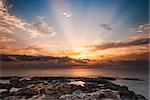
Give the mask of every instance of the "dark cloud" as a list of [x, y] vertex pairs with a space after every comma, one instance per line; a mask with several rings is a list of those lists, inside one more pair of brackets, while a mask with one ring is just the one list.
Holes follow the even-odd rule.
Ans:
[[34, 29], [31, 29], [35, 31], [33, 32], [35, 33], [31, 34], [31, 37], [35, 37], [39, 35], [45, 35], [50, 36], [50, 37], [55, 35], [56, 33], [53, 29], [53, 28], [48, 25], [49, 24], [45, 22], [44, 17], [38, 16], [37, 17], [37, 21], [33, 24], [32, 28]]
[[108, 43], [100, 45], [92, 46], [97, 50], [101, 50], [115, 48], [119, 48], [124, 47], [135, 46], [140, 45], [149, 44], [150, 38], [142, 38], [144, 39], [139, 39], [127, 42], [118, 42]]
[[110, 24], [101, 24], [99, 25], [101, 29], [102, 28], [106, 30], [110, 30], [108, 31], [112, 30], [112, 28]]
[[133, 31], [137, 33], [139, 33], [148, 34], [150, 29], [150, 24], [143, 24], [145, 25], [141, 25], [135, 28], [133, 28]]

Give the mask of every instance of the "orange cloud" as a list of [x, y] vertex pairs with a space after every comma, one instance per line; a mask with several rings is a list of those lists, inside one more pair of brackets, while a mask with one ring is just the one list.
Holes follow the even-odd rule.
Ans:
[[136, 46], [140, 45], [149, 44], [149, 40], [150, 40], [149, 38], [145, 38], [143, 39], [139, 39], [126, 42], [117, 42], [119, 43], [116, 42], [103, 44], [94, 46], [90, 46], [93, 48], [95, 48], [95, 50], [102, 50], [114, 48], [120, 48], [125, 47]]
[[144, 24], [146, 25], [141, 25], [137, 28], [135, 28], [134, 32], [136, 33], [134, 34], [129, 36], [128, 40], [125, 42], [117, 42], [103, 43], [103, 44], [87, 46], [87, 48], [88, 48], [92, 49], [88, 51], [91, 55], [92, 53], [94, 57], [94, 59], [105, 60], [112, 59], [110, 60], [129, 59], [149, 59], [149, 43], [150, 39], [148, 31], [150, 29], [150, 25], [148, 24]]
[[62, 55], [69, 56], [78, 56], [82, 53], [80, 52], [78, 52], [73, 50], [66, 50], [62, 52]]
[[42, 48], [35, 45], [29, 45], [29, 46], [17, 48], [2, 48], [0, 49], [0, 53], [13, 54], [19, 54], [24, 55], [22, 54], [31, 55], [48, 55], [48, 53], [42, 51]]

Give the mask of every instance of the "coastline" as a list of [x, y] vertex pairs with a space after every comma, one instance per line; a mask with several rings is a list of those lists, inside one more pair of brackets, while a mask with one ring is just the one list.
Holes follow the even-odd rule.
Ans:
[[[132, 91], [129, 90], [127, 86], [122, 86], [111, 82], [117, 80], [117, 78], [111, 77], [99, 77], [95, 78], [79, 77], [29, 77], [31, 78], [23, 77], [1, 77], [1, 80], [6, 80], [9, 82], [3, 83], [1, 81], [0, 85], [1, 95], [1, 99], [7, 100], [24, 99], [36, 99], [40, 100], [48, 98], [48, 99], [57, 100], [74, 100], [74, 98], [78, 98], [78, 100], [90, 100], [90, 98], [95, 98], [94, 100], [104, 99], [121, 100], [127, 99], [130, 100], [147, 100], [145, 97], [140, 94], [137, 94]], [[122, 80], [145, 81], [143, 80], [142, 80], [134, 78], [122, 78]]]

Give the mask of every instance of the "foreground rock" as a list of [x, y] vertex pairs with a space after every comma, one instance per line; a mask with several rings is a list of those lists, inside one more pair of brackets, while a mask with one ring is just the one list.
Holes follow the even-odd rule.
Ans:
[[29, 78], [15, 77], [11, 77], [10, 79], [9, 77], [10, 83], [4, 84], [0, 84], [0, 90], [6, 90], [0, 92], [0, 98], [3, 100], [18, 100], [22, 99], [35, 100], [146, 100], [146, 98], [144, 96], [136, 94], [128, 89], [128, 87], [124, 86], [117, 85], [109, 81], [111, 80], [115, 80], [116, 79], [107, 77], [91, 78], [75, 78], [67, 77], [69, 78], [61, 77], [39, 77]]
[[120, 100], [120, 97], [118, 92], [117, 91], [107, 90], [100, 90], [102, 91], [98, 91], [89, 93], [82, 93], [76, 94], [72, 93], [74, 94], [70, 94], [62, 95], [60, 98], [60, 100], [76, 100], [74, 99], [81, 100], [94, 100], [107, 99]]

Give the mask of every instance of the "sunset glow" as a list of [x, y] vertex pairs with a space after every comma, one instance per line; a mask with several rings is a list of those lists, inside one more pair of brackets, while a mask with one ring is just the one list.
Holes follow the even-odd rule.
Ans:
[[[111, 6], [110, 8], [106, 3], [107, 2], [89, 0], [83, 3], [82, 0], [77, 1], [79, 2], [64, 0], [60, 1], [56, 0], [50, 0], [42, 1], [40, 0], [36, 2], [31, 1], [35, 6], [28, 5], [26, 1], [21, 2], [19, 1], [15, 2], [7, 0], [4, 2], [0, 0], [0, 24], [1, 22], [0, 29], [1, 32], [0, 37], [0, 53], [13, 54], [29, 55], [58, 56], [66, 56], [77, 59], [107, 60], [112, 59], [148, 59], [148, 54], [149, 52], [148, 48], [149, 42], [149, 35], [148, 30], [150, 29], [150, 25], [148, 23], [148, 16], [146, 7], [138, 9], [143, 10], [144, 17], [141, 17], [133, 20], [131, 16], [140, 15], [140, 12], [133, 10], [122, 11], [127, 15], [123, 17], [117, 14], [120, 12], [119, 7], [127, 7], [127, 5], [121, 5], [123, 1], [119, 2], [114, 2], [110, 0]], [[30, 10], [28, 9], [38, 10], [36, 6], [41, 6], [46, 7], [39, 9], [39, 12]], [[143, 55], [146, 54], [147, 56], [143, 56], [139, 58], [137, 55]], [[19, 4], [24, 5], [24, 7], [18, 6]], [[132, 6], [131, 8], [136, 8], [136, 6]], [[29, 13], [24, 15], [24, 12]], [[138, 1], [137, 5], [141, 3]], [[100, 5], [107, 5], [105, 6], [98, 6]], [[41, 2], [44, 5], [40, 5]]]

